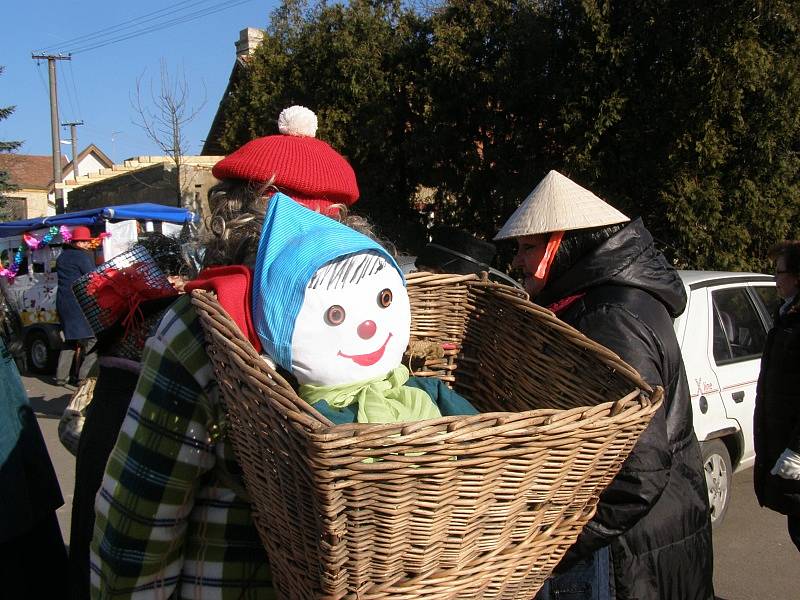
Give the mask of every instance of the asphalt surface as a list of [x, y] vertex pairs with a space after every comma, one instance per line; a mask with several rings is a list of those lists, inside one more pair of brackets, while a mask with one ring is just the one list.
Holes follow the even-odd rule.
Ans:
[[[714, 578], [717, 600], [800, 600], [800, 554], [789, 539], [784, 516], [759, 507], [752, 489], [752, 468], [734, 475], [731, 502], [724, 522], [714, 533], [715, 572]], [[31, 403], [36, 413], [60, 482], [65, 504], [57, 513], [65, 541], [69, 543], [70, 514], [74, 484], [74, 458], [60, 443], [57, 430], [58, 420], [71, 395], [70, 390], [47, 383], [48, 377], [23, 377]]]

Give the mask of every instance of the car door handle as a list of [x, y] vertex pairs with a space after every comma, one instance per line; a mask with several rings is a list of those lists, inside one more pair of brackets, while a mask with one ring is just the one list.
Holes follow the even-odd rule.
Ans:
[[732, 394], [732, 398], [735, 403], [741, 403], [744, 399], [744, 395], [745, 395], [744, 391], [738, 391], [733, 393]]

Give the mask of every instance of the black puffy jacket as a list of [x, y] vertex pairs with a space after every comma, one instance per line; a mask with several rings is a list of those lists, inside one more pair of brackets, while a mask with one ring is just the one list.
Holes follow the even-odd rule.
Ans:
[[800, 481], [783, 479], [770, 473], [781, 453], [788, 448], [800, 454], [800, 299], [796, 299], [785, 315], [775, 317], [774, 326], [767, 336], [758, 385], [754, 419], [754, 435], [756, 458], [754, 473], [754, 485], [756, 494], [761, 505], [787, 515], [800, 516]]
[[596, 513], [565, 558], [563, 566], [606, 545], [610, 546], [617, 600], [713, 600], [713, 552], [707, 490], [699, 446], [694, 432], [688, 384], [672, 321], [686, 306], [686, 293], [677, 273], [654, 247], [652, 237], [639, 219], [623, 228], [553, 282], [535, 300], [545, 305], [582, 293], [558, 316], [592, 339], [608, 347], [639, 372], [647, 383], [665, 388], [664, 401], [610, 486], [603, 493]]

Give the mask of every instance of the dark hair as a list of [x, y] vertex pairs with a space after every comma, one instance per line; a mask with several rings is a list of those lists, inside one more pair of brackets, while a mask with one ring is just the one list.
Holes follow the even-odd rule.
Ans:
[[[242, 264], [252, 267], [254, 265], [269, 198], [278, 190], [271, 182], [259, 183], [240, 180], [224, 180], [209, 190], [209, 206], [212, 217], [205, 223], [209, 234], [205, 242], [204, 266]], [[396, 249], [393, 244], [377, 235], [373, 227], [366, 218], [349, 213], [347, 206], [343, 204], [334, 204], [339, 210], [338, 221], [372, 239], [384, 247], [392, 257], [396, 257]]]
[[141, 236], [137, 243], [146, 249], [158, 266], [161, 271], [166, 275], [186, 275], [189, 270], [189, 266], [183, 258], [181, 244], [177, 237], [168, 236], [161, 233], [151, 233]]
[[572, 230], [565, 232], [558, 250], [551, 266], [547, 282], [555, 282], [568, 271], [584, 257], [626, 226], [627, 222], [607, 226], [585, 229]]
[[786, 269], [793, 274], [800, 275], [800, 241], [796, 240], [784, 240], [773, 245], [768, 251], [768, 255], [771, 259], [776, 260], [780, 257], [784, 257], [786, 265]]

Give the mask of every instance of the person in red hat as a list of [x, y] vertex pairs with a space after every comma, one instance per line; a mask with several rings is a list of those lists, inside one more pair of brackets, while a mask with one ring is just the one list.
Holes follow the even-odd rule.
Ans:
[[66, 347], [60, 353], [56, 372], [55, 381], [58, 386], [70, 383], [70, 375], [74, 361], [76, 363], [73, 383], [79, 383], [86, 378], [95, 361], [94, 355], [88, 353], [93, 345], [94, 333], [85, 318], [72, 289], [72, 285], [78, 278], [96, 268], [92, 247], [94, 240], [88, 227], [78, 226], [73, 229], [70, 241], [62, 246], [62, 251], [56, 262], [56, 270], [58, 282], [56, 306]]
[[[281, 596], [273, 587], [268, 560], [253, 523], [252, 510], [224, 423], [224, 409], [217, 400], [216, 383], [199, 320], [188, 294], [172, 304], [146, 344], [136, 388], [96, 499], [94, 536], [90, 549], [92, 597], [189, 597], [270, 599]], [[347, 214], [359, 195], [355, 174], [345, 159], [326, 143], [315, 138], [317, 118], [309, 109], [295, 105], [283, 111], [278, 120], [278, 134], [252, 140], [216, 164], [212, 173], [223, 181], [209, 192], [211, 238], [202, 247], [205, 269], [186, 289], [214, 289], [221, 304], [257, 348], [261, 347], [250, 318], [251, 272], [269, 199], [278, 190], [303, 205], [365, 232], [364, 221]]]

